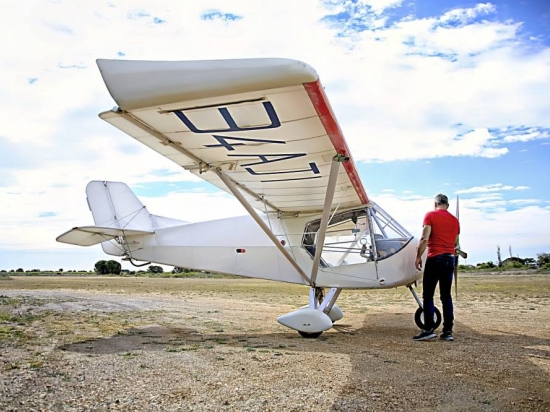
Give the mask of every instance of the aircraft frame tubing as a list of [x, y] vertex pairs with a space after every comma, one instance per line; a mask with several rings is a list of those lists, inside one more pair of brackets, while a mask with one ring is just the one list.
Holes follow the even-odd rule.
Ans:
[[408, 285], [407, 287], [408, 287], [417, 303], [420, 308], [423, 309], [423, 303], [421, 299], [419, 297], [416, 291], [414, 290], [412, 285]]
[[319, 310], [327, 314], [329, 313], [338, 298], [342, 288], [331, 288], [329, 292], [325, 294], [324, 288], [316, 287], [311, 287], [309, 293], [309, 308]]

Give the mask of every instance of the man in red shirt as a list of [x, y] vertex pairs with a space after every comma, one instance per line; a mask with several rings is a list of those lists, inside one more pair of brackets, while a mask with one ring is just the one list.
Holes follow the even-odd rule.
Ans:
[[447, 211], [449, 205], [447, 196], [439, 193], [435, 198], [435, 210], [427, 213], [424, 218], [422, 235], [417, 252], [415, 263], [417, 270], [422, 270], [422, 256], [427, 246], [428, 252], [423, 277], [423, 297], [424, 329], [412, 339], [420, 341], [436, 338], [433, 327], [434, 307], [434, 294], [438, 281], [443, 311], [443, 331], [440, 336], [440, 340], [453, 341], [452, 331], [454, 318], [451, 291], [455, 262], [455, 248], [458, 243], [458, 237], [460, 230], [458, 219]]

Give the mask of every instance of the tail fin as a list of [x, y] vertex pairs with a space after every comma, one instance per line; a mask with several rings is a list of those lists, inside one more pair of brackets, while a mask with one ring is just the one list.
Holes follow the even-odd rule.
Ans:
[[154, 223], [152, 215], [148, 212], [146, 208], [125, 183], [115, 182], [91, 181], [87, 186], [86, 191], [88, 204], [93, 216], [94, 220], [96, 226], [118, 229], [123, 229], [143, 231], [154, 231]]
[[89, 246], [101, 243], [106, 254], [123, 256], [126, 252], [109, 240], [154, 234], [156, 228], [187, 224], [187, 222], [150, 214], [146, 208], [125, 183], [101, 181], [91, 181], [87, 186], [86, 191], [88, 204], [94, 218], [95, 226], [88, 226], [76, 227], [59, 236], [55, 239], [59, 242], [83, 246]]
[[[96, 226], [88, 226], [76, 227], [60, 235], [56, 240], [60, 242], [82, 246], [89, 246], [109, 241], [121, 237], [141, 236], [154, 233], [154, 218], [126, 184], [118, 182], [111, 182], [93, 181], [88, 184], [86, 191], [88, 204], [93, 216]], [[106, 253], [120, 255], [124, 253], [118, 248], [110, 247], [104, 243], [103, 248]]]

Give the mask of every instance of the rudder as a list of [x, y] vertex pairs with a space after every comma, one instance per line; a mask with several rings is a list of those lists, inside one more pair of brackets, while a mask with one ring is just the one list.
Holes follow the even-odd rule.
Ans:
[[93, 216], [94, 221], [96, 226], [123, 229], [152, 231], [154, 229], [153, 218], [146, 208], [127, 185], [121, 182], [91, 181], [87, 186], [86, 191], [88, 204]]

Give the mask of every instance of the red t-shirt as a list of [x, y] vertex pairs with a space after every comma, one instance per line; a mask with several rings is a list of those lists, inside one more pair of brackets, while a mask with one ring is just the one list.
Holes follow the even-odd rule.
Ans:
[[458, 220], [457, 218], [444, 209], [437, 209], [427, 213], [424, 219], [423, 226], [427, 225], [431, 226], [431, 234], [428, 240], [428, 257], [433, 257], [442, 254], [455, 254], [455, 243], [457, 235], [460, 233], [460, 228]]

